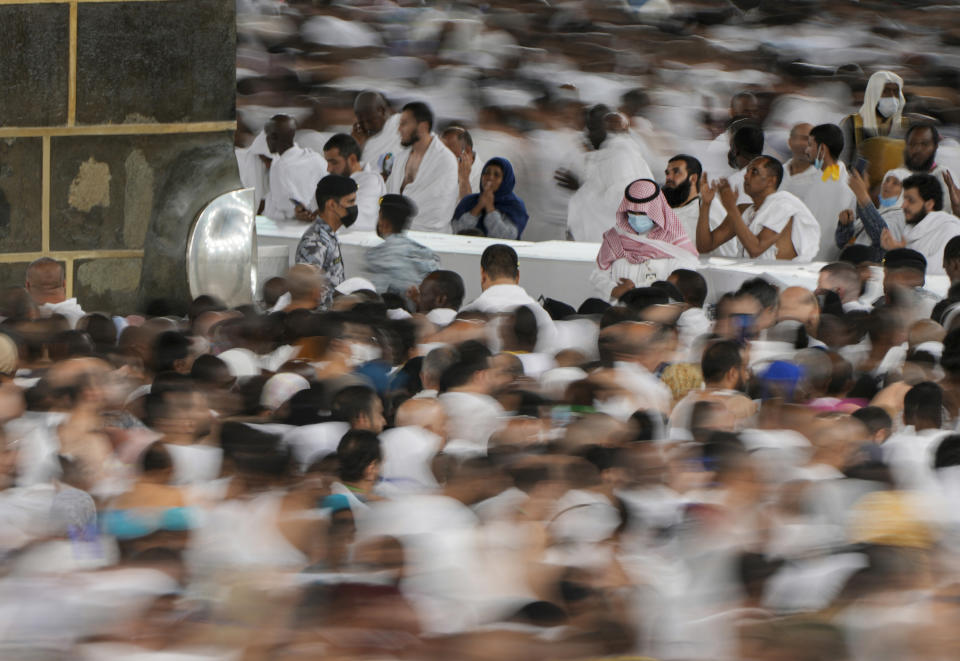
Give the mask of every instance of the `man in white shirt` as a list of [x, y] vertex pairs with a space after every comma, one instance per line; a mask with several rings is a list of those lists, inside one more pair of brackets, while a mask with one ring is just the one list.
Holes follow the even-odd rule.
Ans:
[[807, 155], [814, 165], [815, 176], [802, 195], [796, 194], [810, 210], [821, 226], [820, 245], [817, 259], [823, 261], [832, 261], [839, 257], [840, 249], [836, 244], [835, 236], [838, 218], [843, 211], [856, 212], [857, 200], [848, 183], [849, 176], [845, 164], [838, 160], [843, 150], [844, 140], [843, 132], [836, 124], [821, 124], [810, 130]]
[[492, 395], [499, 383], [498, 368], [493, 367], [488, 351], [485, 355], [461, 356], [460, 360], [446, 369], [441, 377], [438, 401], [443, 407], [450, 431], [450, 439], [445, 449], [447, 453], [463, 457], [486, 455], [488, 448], [488, 443], [492, 435], [502, 429], [505, 423], [505, 411]]
[[884, 229], [881, 235], [882, 246], [886, 251], [906, 247], [922, 254], [926, 260], [928, 274], [943, 274], [943, 252], [947, 242], [955, 236], [960, 235], [960, 219], [942, 210], [942, 186], [933, 174], [915, 174], [902, 181], [903, 191], [903, 200], [902, 207], [906, 224], [903, 239], [898, 241], [892, 237], [889, 229]]
[[399, 129], [403, 150], [398, 158], [387, 182], [388, 192], [405, 195], [414, 202], [419, 211], [410, 229], [418, 231], [428, 231], [450, 233], [453, 213], [459, 198], [458, 162], [455, 156], [432, 131], [434, 119], [431, 109], [425, 103], [413, 102], [405, 105], [401, 114]]
[[25, 287], [36, 305], [41, 316], [48, 317], [54, 314], [59, 314], [65, 317], [73, 329], [77, 323], [85, 314], [75, 298], [66, 299], [65, 274], [63, 266], [54, 259], [47, 257], [41, 257], [30, 264], [27, 269]]
[[275, 221], [294, 220], [311, 221], [317, 208], [315, 194], [317, 183], [327, 172], [327, 163], [321, 155], [295, 144], [296, 121], [291, 117], [283, 114], [271, 117], [265, 128], [267, 144], [272, 156], [269, 174], [269, 191], [265, 199], [263, 214]]
[[519, 285], [519, 271], [518, 258], [514, 249], [504, 244], [494, 244], [485, 249], [481, 257], [481, 284], [482, 294], [462, 310], [494, 314], [509, 312], [521, 306], [529, 307], [537, 319], [538, 335], [536, 350], [541, 352], [553, 350], [556, 339], [556, 328], [547, 311]]
[[384, 181], [388, 178], [397, 157], [402, 149], [398, 130], [400, 118], [400, 114], [392, 112], [384, 96], [378, 92], [366, 91], [359, 93], [354, 102], [354, 112], [356, 120], [351, 133], [363, 150], [360, 159], [383, 177]]
[[809, 137], [813, 125], [808, 123], [798, 123], [791, 128], [788, 139], [788, 146], [791, 152], [791, 157], [784, 165], [784, 179], [781, 187], [803, 200], [818, 177], [818, 173], [808, 155]]
[[905, 135], [905, 146], [903, 155], [904, 167], [916, 174], [930, 174], [938, 180], [942, 188], [942, 200], [943, 209], [956, 215], [960, 210], [952, 207], [947, 179], [950, 175], [949, 170], [944, 166], [937, 164], [936, 159], [940, 138], [939, 132], [933, 124], [919, 123], [910, 126]]
[[[665, 198], [691, 239], [695, 239], [701, 203], [699, 192], [702, 175], [702, 167], [699, 160], [687, 154], [678, 154], [669, 160], [666, 167], [664, 183], [661, 189]], [[713, 230], [722, 223], [726, 215], [720, 203], [713, 203], [710, 208], [710, 226]], [[737, 257], [736, 244], [728, 243], [721, 246], [711, 254], [718, 256]]]
[[341, 234], [356, 231], [375, 231], [379, 213], [379, 201], [386, 193], [386, 187], [381, 175], [372, 168], [369, 163], [360, 162], [361, 150], [355, 139], [347, 134], [340, 133], [333, 136], [324, 144], [323, 155], [327, 162], [328, 173], [352, 178], [358, 185], [357, 195], [358, 217], [354, 224], [341, 230]]

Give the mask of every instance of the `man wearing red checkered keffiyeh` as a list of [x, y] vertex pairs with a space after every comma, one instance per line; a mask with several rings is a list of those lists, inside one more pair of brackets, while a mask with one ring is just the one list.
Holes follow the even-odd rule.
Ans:
[[[631, 183], [626, 189], [612, 228], [606, 231], [597, 258], [597, 267], [591, 278], [603, 295], [614, 299], [634, 286], [644, 286], [656, 280], [664, 280], [674, 269], [696, 267], [697, 251], [674, 212], [668, 204], [656, 182], [648, 179], [640, 179]], [[649, 231], [638, 232], [634, 225], [642, 229], [644, 225], [650, 225]]]

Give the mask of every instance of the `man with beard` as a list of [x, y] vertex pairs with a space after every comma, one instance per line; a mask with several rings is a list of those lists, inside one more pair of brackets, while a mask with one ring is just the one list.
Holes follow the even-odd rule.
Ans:
[[365, 256], [367, 277], [375, 286], [378, 293], [389, 292], [404, 296], [409, 288], [418, 286], [427, 275], [439, 268], [440, 260], [433, 251], [406, 236], [405, 232], [417, 210], [409, 199], [401, 195], [387, 194], [381, 199], [379, 214], [376, 228], [377, 234], [385, 241], [367, 249]]
[[341, 133], [333, 136], [324, 144], [323, 155], [327, 162], [327, 173], [352, 178], [358, 185], [357, 195], [358, 217], [356, 223], [349, 228], [344, 228], [340, 234], [350, 231], [374, 231], [377, 226], [379, 200], [386, 194], [386, 187], [381, 175], [372, 168], [370, 164], [360, 161], [361, 149], [355, 139], [349, 135]]
[[398, 157], [387, 183], [387, 189], [389, 193], [406, 195], [420, 210], [411, 226], [413, 230], [450, 233], [453, 213], [459, 198], [458, 165], [456, 157], [432, 131], [434, 119], [432, 111], [426, 104], [419, 102], [410, 102], [403, 108], [398, 129], [404, 149]]
[[949, 240], [960, 234], [960, 218], [943, 211], [943, 193], [941, 184], [933, 174], [915, 174], [903, 180], [903, 211], [906, 223], [903, 240], [896, 241], [888, 229], [882, 231], [881, 242], [884, 249], [908, 248], [917, 251], [926, 258], [928, 274], [943, 274], [943, 251]]
[[578, 174], [566, 169], [556, 170], [555, 178], [559, 186], [575, 191], [568, 205], [567, 228], [574, 241], [601, 242], [604, 233], [613, 226], [617, 210], [625, 188], [636, 179], [653, 179], [652, 173], [635, 142], [626, 135], [626, 126], [621, 117], [604, 105], [597, 105], [590, 109], [587, 117], [586, 132], [587, 151], [584, 155], [582, 169]]
[[332, 296], [334, 288], [344, 281], [345, 277], [340, 245], [334, 233], [341, 227], [350, 227], [357, 220], [357, 184], [353, 179], [337, 175], [329, 175], [320, 180], [316, 188], [316, 200], [318, 207], [318, 217], [302, 236], [296, 251], [296, 263], [314, 264], [320, 267], [328, 277], [329, 285], [324, 296], [323, 307], [328, 309], [332, 303]]
[[357, 96], [354, 103], [355, 122], [351, 134], [363, 150], [360, 159], [363, 163], [367, 163], [386, 180], [401, 149], [400, 138], [398, 130], [400, 115], [392, 112], [384, 96], [378, 92], [364, 91]]
[[929, 174], [937, 178], [942, 188], [942, 209], [956, 213], [960, 209], [952, 208], [947, 179], [950, 175], [949, 171], [936, 163], [936, 155], [940, 139], [939, 132], [933, 124], [914, 124], [907, 130], [903, 155], [905, 167], [915, 174]]
[[[743, 256], [763, 260], [787, 260], [799, 262], [810, 262], [819, 250], [820, 226], [805, 205], [793, 194], [778, 189], [782, 181], [782, 165], [772, 157], [760, 156], [747, 165], [743, 191], [752, 199], [751, 205], [738, 205], [738, 193], [727, 180], [722, 179], [711, 184], [705, 178], [701, 185], [701, 207], [696, 236], [696, 246], [699, 253], [709, 252], [734, 239], [741, 248]], [[727, 216], [721, 225], [715, 229], [710, 228], [708, 207], [702, 206], [712, 203], [718, 189]]]
[[311, 221], [317, 208], [313, 205], [312, 195], [317, 183], [326, 172], [327, 166], [322, 156], [311, 150], [295, 144], [294, 137], [297, 128], [295, 120], [287, 115], [280, 114], [271, 118], [265, 126], [266, 142], [271, 155], [271, 164], [269, 170], [269, 191], [264, 200], [263, 214], [276, 221], [292, 220]]
[[[669, 160], [665, 172], [665, 180], [661, 189], [667, 202], [673, 210], [691, 241], [695, 240], [697, 222], [699, 217], [701, 202], [699, 193], [702, 170], [701, 162], [688, 154], [678, 154]], [[710, 226], [713, 230], [721, 224], [725, 216], [721, 204], [712, 204], [710, 210]], [[719, 256], [737, 257], [735, 244], [731, 242], [721, 246], [711, 254]]]

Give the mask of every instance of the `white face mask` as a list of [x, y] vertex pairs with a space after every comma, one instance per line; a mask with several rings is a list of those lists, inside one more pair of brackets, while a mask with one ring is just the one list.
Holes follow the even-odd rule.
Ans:
[[899, 108], [899, 100], [895, 97], [882, 97], [877, 104], [877, 110], [883, 117], [888, 118], [894, 115]]
[[352, 368], [380, 358], [382, 354], [381, 348], [372, 345], [360, 342], [349, 342], [350, 353], [347, 358], [347, 362]]

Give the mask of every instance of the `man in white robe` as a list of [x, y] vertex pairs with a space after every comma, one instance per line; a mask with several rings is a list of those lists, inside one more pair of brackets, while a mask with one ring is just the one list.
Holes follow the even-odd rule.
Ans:
[[399, 130], [400, 114], [392, 112], [385, 98], [379, 92], [361, 92], [356, 98], [354, 104], [355, 123], [351, 134], [362, 147], [361, 161], [370, 165], [373, 170], [379, 173], [386, 181], [401, 150]]
[[456, 157], [433, 132], [433, 113], [425, 103], [413, 102], [406, 105], [401, 113], [399, 129], [403, 150], [400, 154], [386, 183], [388, 192], [404, 195], [412, 200], [419, 210], [410, 230], [450, 233], [453, 213], [459, 199], [458, 166]]
[[379, 201], [386, 193], [386, 186], [380, 174], [367, 163], [360, 161], [361, 150], [354, 137], [341, 133], [333, 136], [324, 144], [323, 153], [329, 173], [349, 177], [355, 181], [358, 187], [357, 194], [358, 217], [353, 226], [341, 228], [340, 234], [358, 231], [375, 231], [379, 212]]
[[801, 199], [805, 199], [810, 189], [817, 180], [821, 174], [817, 171], [807, 153], [809, 142], [809, 136], [813, 125], [806, 123], [799, 123], [792, 127], [789, 134], [788, 145], [792, 156], [784, 165], [784, 177], [781, 189], [792, 193]]
[[722, 225], [714, 230], [709, 229], [709, 212], [702, 207], [696, 235], [696, 245], [699, 252], [708, 252], [728, 241], [738, 240], [746, 257], [762, 260], [788, 260], [798, 262], [810, 262], [816, 257], [820, 242], [820, 226], [805, 205], [791, 193], [777, 190], [782, 180], [782, 165], [770, 156], [757, 157], [748, 167], [743, 187], [753, 202], [749, 205], [737, 205], [739, 192], [732, 188], [728, 181], [721, 179], [716, 185], [705, 182], [700, 191], [703, 203], [711, 203], [719, 188], [721, 200], [728, 214]]
[[938, 180], [942, 188], [942, 208], [946, 211], [955, 214], [960, 213], [960, 209], [952, 207], [947, 178], [951, 175], [949, 170], [942, 165], [937, 163], [937, 154], [940, 142], [940, 136], [934, 124], [912, 124], [906, 133], [903, 157], [904, 161], [904, 166], [914, 174], [930, 174]]
[[846, 210], [855, 214], [857, 203], [856, 197], [848, 184], [849, 175], [844, 163], [839, 159], [843, 149], [843, 131], [835, 124], [823, 124], [812, 128], [809, 135], [807, 156], [814, 164], [813, 170], [815, 174], [803, 194], [796, 194], [804, 203], [820, 224], [820, 245], [817, 257], [818, 261], [834, 261], [839, 257], [840, 249], [836, 244], [835, 236], [839, 215]]
[[[591, 148], [583, 157], [583, 166], [579, 173], [560, 169], [556, 174], [559, 185], [575, 191], [568, 206], [567, 228], [574, 241], [600, 242], [604, 232], [611, 227], [624, 190], [629, 183], [642, 178], [652, 179], [653, 175], [635, 142], [622, 131], [627, 127], [618, 125], [623, 120], [619, 115], [611, 113], [606, 106], [600, 105], [592, 108], [588, 115], [586, 134]], [[616, 133], [608, 129], [608, 124], [616, 127]]]
[[[554, 173], [582, 157], [582, 132], [573, 127], [575, 115], [563, 109], [548, 117], [547, 121], [556, 125], [532, 131], [527, 136], [530, 143], [535, 169], [531, 198], [524, 200], [534, 220], [525, 229], [524, 238], [531, 241], [554, 240], [565, 240], [567, 236], [567, 212], [572, 193], [570, 189], [558, 186]], [[571, 103], [567, 106], [572, 109], [575, 105]]]
[[[695, 241], [696, 229], [700, 213], [701, 199], [699, 193], [702, 174], [702, 167], [698, 159], [686, 154], [678, 154], [669, 160], [666, 167], [664, 184], [661, 189], [668, 203], [679, 220], [691, 241]], [[715, 200], [710, 207], [710, 229], [716, 229], [724, 220], [726, 213], [719, 201]], [[715, 256], [726, 257], [739, 257], [738, 246], [733, 242], [727, 242], [711, 253]]]
[[482, 294], [463, 308], [464, 312], [474, 311], [489, 314], [496, 314], [509, 312], [521, 306], [528, 306], [536, 317], [538, 332], [536, 347], [537, 352], [548, 352], [556, 349], [555, 344], [557, 332], [554, 322], [546, 310], [519, 285], [519, 270], [517, 253], [510, 247], [503, 244], [494, 244], [485, 249], [481, 257], [481, 282]]
[[942, 191], [940, 183], [934, 175], [928, 174], [911, 175], [903, 181], [903, 199], [902, 208], [906, 223], [903, 240], [897, 241], [887, 229], [883, 230], [881, 240], [884, 249], [889, 250], [906, 247], [922, 254], [927, 260], [927, 274], [943, 274], [943, 252], [947, 242], [955, 236], [960, 235], [960, 219], [942, 210]]
[[254, 189], [255, 200], [254, 207], [259, 212], [269, 190], [269, 171], [268, 164], [272, 156], [267, 144], [265, 131], [261, 131], [249, 146], [235, 148], [241, 182], [245, 187]]
[[269, 173], [269, 192], [265, 199], [264, 215], [275, 221], [292, 220], [312, 220], [312, 214], [317, 208], [315, 196], [317, 183], [327, 172], [327, 163], [321, 155], [294, 143], [296, 124], [294, 119], [286, 115], [277, 115], [269, 120], [265, 128], [267, 144], [273, 157]]

